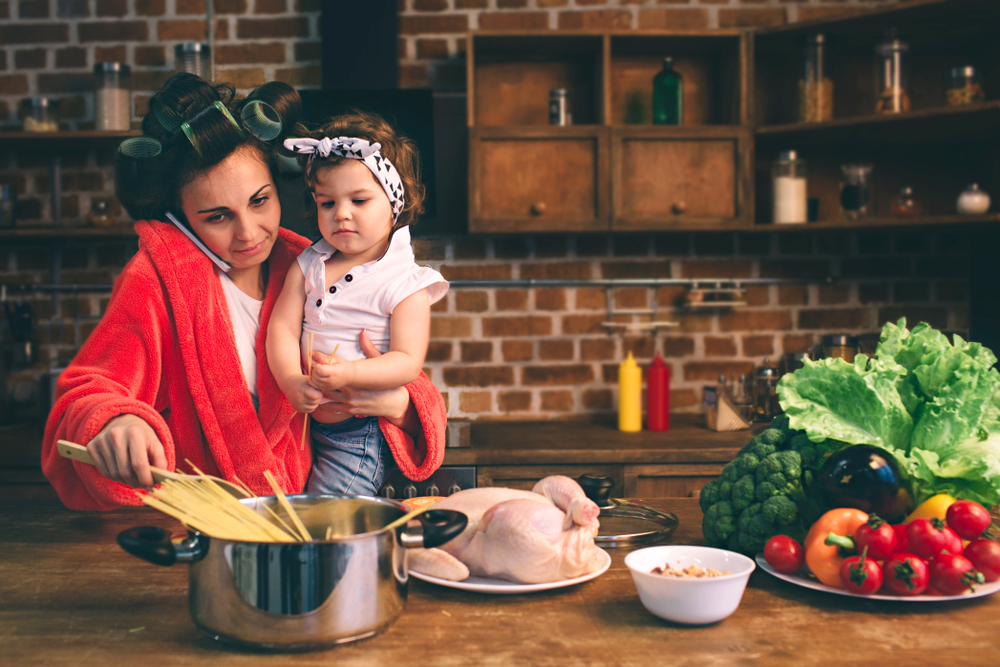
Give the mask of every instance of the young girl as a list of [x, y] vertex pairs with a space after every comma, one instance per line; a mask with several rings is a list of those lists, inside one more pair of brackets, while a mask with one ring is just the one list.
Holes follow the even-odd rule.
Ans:
[[[267, 352], [269, 365], [282, 391], [297, 411], [312, 414], [312, 435], [315, 457], [307, 493], [349, 493], [375, 495], [383, 482], [391, 455], [376, 418], [337, 413], [322, 394], [346, 386], [369, 389], [394, 388], [411, 382], [420, 376], [429, 340], [430, 305], [444, 297], [449, 285], [437, 271], [415, 265], [408, 226], [422, 210], [423, 194], [415, 145], [375, 114], [356, 113], [334, 118], [318, 132], [318, 138], [286, 139], [285, 148], [309, 156], [304, 175], [315, 202], [321, 239], [304, 251], [289, 271], [268, 327]], [[383, 356], [367, 359], [357, 340], [363, 330]]]

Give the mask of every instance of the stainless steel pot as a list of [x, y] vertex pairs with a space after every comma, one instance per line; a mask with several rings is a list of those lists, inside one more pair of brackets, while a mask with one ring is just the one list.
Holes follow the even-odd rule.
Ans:
[[[403, 611], [408, 591], [407, 548], [439, 546], [460, 534], [467, 524], [467, 516], [455, 511], [431, 510], [395, 529], [383, 528], [406, 513], [405, 506], [391, 500], [364, 496], [302, 495], [287, 497], [310, 533], [321, 539], [331, 526], [334, 538], [306, 543], [257, 543], [230, 541], [190, 531], [180, 543], [172, 541], [166, 530], [153, 527], [135, 527], [118, 534], [118, 542], [127, 552], [159, 565], [168, 566], [180, 561], [189, 563], [189, 601], [191, 617], [198, 628], [216, 640], [257, 647], [284, 650], [311, 649], [370, 637], [389, 627]], [[274, 496], [240, 501], [265, 515], [265, 504], [285, 519], [284, 512]]]

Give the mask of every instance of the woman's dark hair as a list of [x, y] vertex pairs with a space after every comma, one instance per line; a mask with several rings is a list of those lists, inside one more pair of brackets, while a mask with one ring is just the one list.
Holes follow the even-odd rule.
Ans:
[[[357, 110], [353, 110], [349, 113], [331, 118], [327, 123], [309, 135], [314, 139], [341, 137], [354, 137], [381, 144], [380, 152], [394, 165], [401, 178], [404, 189], [404, 207], [394, 225], [394, 229], [414, 223], [419, 215], [424, 212], [425, 186], [421, 183], [419, 154], [416, 144], [410, 139], [396, 132], [392, 125], [378, 114]], [[306, 173], [306, 182], [310, 191], [315, 188], [317, 177], [323, 171], [352, 159], [331, 155], [325, 158], [316, 158]], [[308, 203], [315, 206], [308, 191]]]
[[[150, 99], [150, 109], [142, 120], [143, 136], [160, 142], [158, 155], [138, 160], [119, 150], [115, 168], [116, 196], [133, 219], [164, 219], [168, 210], [185, 223], [180, 205], [180, 190], [199, 174], [220, 163], [238, 150], [252, 150], [274, 174], [277, 174], [276, 149], [287, 135], [303, 133], [297, 125], [301, 111], [301, 98], [296, 90], [283, 82], [271, 82], [261, 86], [244, 99], [236, 100], [234, 88], [228, 84], [212, 84], [191, 73], [177, 73]], [[281, 124], [277, 136], [268, 141], [261, 140], [248, 128], [242, 113], [245, 106], [256, 101], [268, 104], [270, 117]]]

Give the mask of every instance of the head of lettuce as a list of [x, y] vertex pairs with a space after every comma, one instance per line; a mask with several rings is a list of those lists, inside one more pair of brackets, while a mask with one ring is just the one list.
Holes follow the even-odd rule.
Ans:
[[781, 379], [777, 388], [780, 404], [792, 430], [803, 431], [821, 450], [834, 451], [853, 444], [872, 444], [891, 453], [910, 482], [916, 503], [940, 492], [978, 502], [988, 507], [1000, 503], [1000, 373], [994, 368], [997, 358], [989, 349], [955, 335], [953, 341], [924, 322], [907, 331], [905, 318], [896, 323], [885, 324], [874, 357], [859, 354], [852, 363], [836, 358], [805, 362], [805, 367]]

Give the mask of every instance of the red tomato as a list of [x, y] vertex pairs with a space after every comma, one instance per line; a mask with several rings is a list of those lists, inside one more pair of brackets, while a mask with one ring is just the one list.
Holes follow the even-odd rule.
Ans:
[[931, 519], [919, 518], [910, 523], [906, 533], [909, 550], [918, 556], [928, 559], [934, 558], [945, 550], [949, 544], [949, 536], [944, 532], [945, 527], [944, 522], [937, 518]]
[[896, 553], [886, 560], [883, 566], [884, 585], [887, 590], [896, 595], [920, 595], [926, 590], [929, 584], [929, 573], [927, 564], [920, 558], [910, 553]]
[[805, 551], [801, 544], [792, 538], [782, 535], [776, 535], [768, 540], [764, 549], [764, 555], [766, 562], [778, 572], [793, 574], [805, 565]]
[[933, 559], [930, 565], [931, 584], [933, 588], [945, 595], [958, 595], [974, 589], [974, 585], [984, 583], [984, 576], [976, 571], [972, 563], [964, 556], [948, 554], [941, 554]]
[[970, 561], [977, 571], [982, 573], [986, 582], [992, 582], [1000, 580], [1000, 543], [989, 539], [979, 539], [969, 543], [966, 547], [963, 555]]
[[964, 550], [964, 543], [957, 533], [949, 527], [945, 526], [944, 531], [947, 537], [947, 544], [945, 548], [948, 553], [952, 555], [962, 555]]
[[840, 571], [840, 580], [844, 587], [850, 592], [862, 595], [870, 595], [876, 593], [881, 588], [883, 581], [883, 573], [877, 562], [869, 557], [853, 556], [848, 558], [842, 563]]
[[863, 553], [867, 547], [867, 557], [882, 561], [896, 551], [896, 533], [891, 526], [875, 515], [871, 514], [867, 523], [860, 526], [854, 533], [854, 539], [856, 550]]
[[900, 524], [891, 526], [896, 536], [896, 544], [895, 551], [904, 553], [909, 552], [908, 541], [906, 536], [909, 525], [907, 524]]
[[991, 517], [988, 511], [981, 504], [967, 500], [959, 500], [948, 507], [946, 515], [947, 525], [953, 529], [961, 538], [968, 540], [977, 539], [987, 528], [991, 523]]

